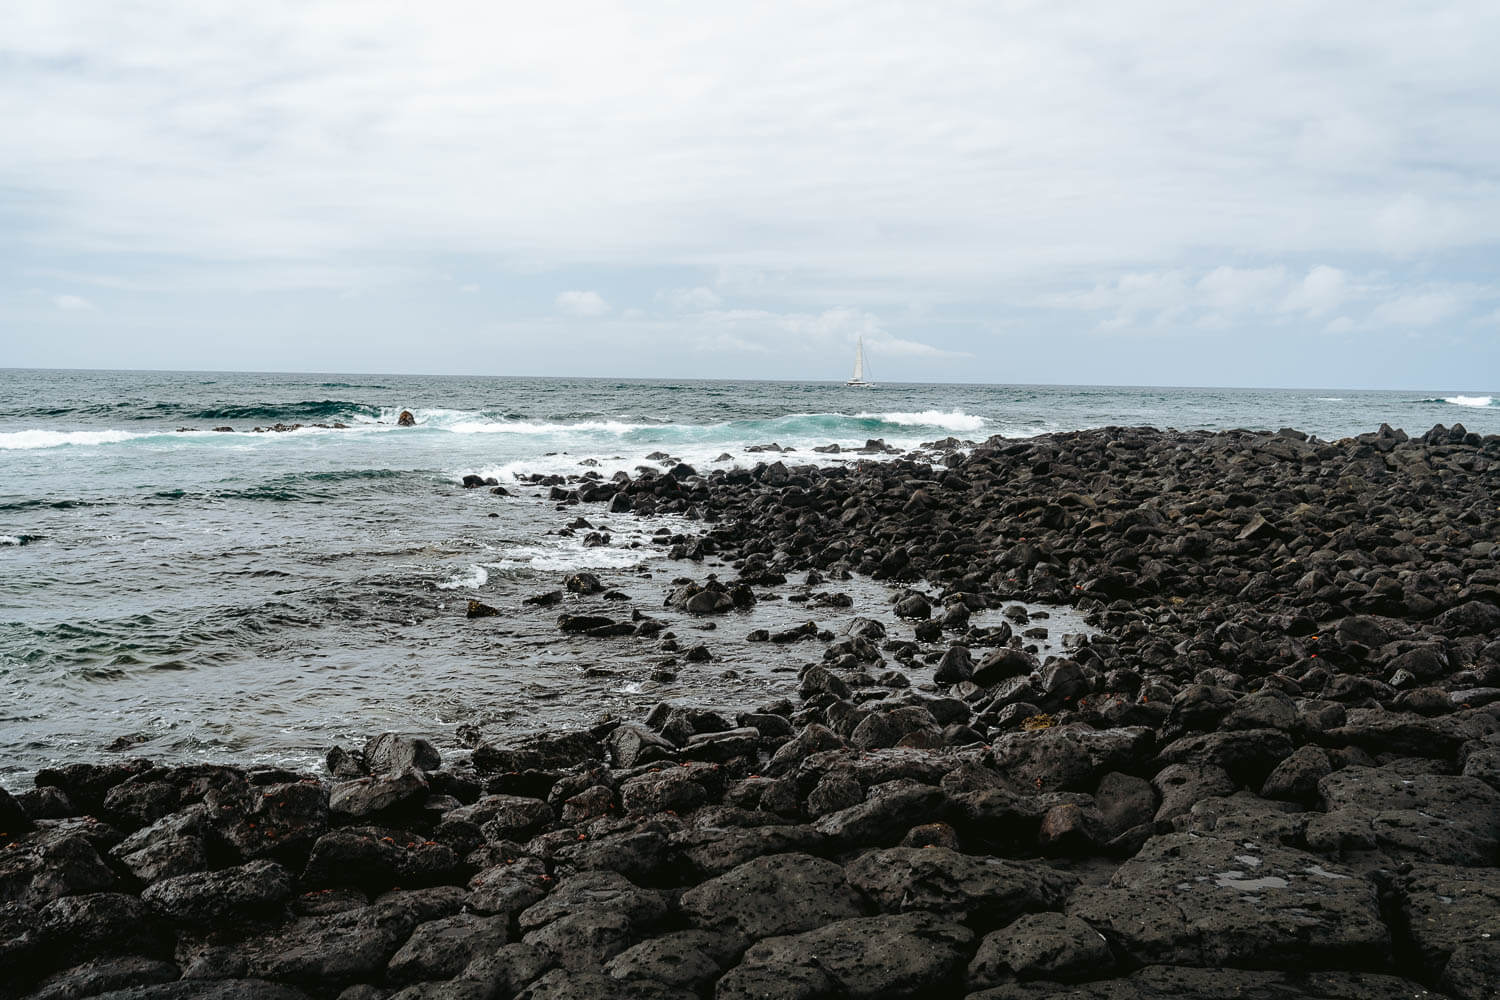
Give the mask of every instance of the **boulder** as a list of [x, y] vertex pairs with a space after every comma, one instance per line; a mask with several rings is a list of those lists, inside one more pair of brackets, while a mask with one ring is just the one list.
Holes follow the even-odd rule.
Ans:
[[1215, 967], [1272, 965], [1282, 968], [1378, 967], [1389, 953], [1390, 937], [1371, 883], [1314, 855], [1284, 847], [1178, 832], [1150, 839], [1137, 855], [1119, 868], [1106, 887], [1080, 889], [1071, 899], [1067, 911], [1106, 935], [1115, 951], [1138, 963]]
[[694, 927], [719, 933], [729, 933], [749, 940], [808, 931], [843, 918], [864, 915], [866, 906], [859, 892], [849, 883], [844, 870], [835, 863], [803, 854], [782, 854], [751, 860], [682, 894], [681, 911]]

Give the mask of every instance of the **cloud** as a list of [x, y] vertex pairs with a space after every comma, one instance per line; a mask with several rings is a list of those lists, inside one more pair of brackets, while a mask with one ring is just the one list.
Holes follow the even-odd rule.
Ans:
[[1319, 265], [1312, 268], [1302, 280], [1291, 289], [1282, 306], [1284, 310], [1303, 312], [1312, 317], [1322, 316], [1338, 308], [1352, 295], [1348, 276], [1340, 269], [1325, 265]]
[[[1044, 331], [1111, 329], [1121, 357], [1133, 337], [1177, 331], [1228, 341], [1238, 329], [1291, 337], [1345, 318], [1364, 329], [1398, 321], [1420, 331], [1489, 314], [1494, 304], [1459, 295], [1455, 313], [1421, 297], [1491, 267], [1500, 249], [1500, 133], [1500, 14], [1491, 0], [1411, 4], [1184, 5], [1174, 0], [944, 5], [940, 15], [914, 18], [909, 4], [766, 1], [749, 20], [736, 10], [648, 1], [620, 7], [575, 0], [519, 7], [453, 0], [442, 15], [396, 0], [225, 5], [142, 0], [127, 5], [22, 5], [0, 34], [0, 129], [28, 140], [0, 145], [0, 300], [41, 269], [95, 276], [98, 281], [47, 278], [40, 287], [129, 289], [127, 300], [182, 331], [219, 321], [224, 290], [255, 297], [253, 312], [280, 313], [350, 294], [327, 308], [341, 348], [364, 350], [376, 320], [474, 312], [445, 275], [480, 275], [485, 292], [559, 328], [597, 327], [644, 307], [786, 353], [800, 336], [821, 351], [841, 338], [890, 336], [890, 351], [992, 354], [997, 324]], [[1220, 356], [1164, 357], [1198, 383], [1224, 368]], [[559, 337], [537, 369], [570, 370], [577, 356]], [[1011, 361], [996, 359], [973, 377], [1009, 377]], [[36, 297], [41, 313], [60, 328], [69, 319]]]
[[721, 297], [709, 288], [701, 286], [690, 288], [678, 288], [657, 293], [656, 299], [664, 302], [672, 309], [685, 312], [697, 312], [716, 308], [723, 303]]
[[1208, 308], [1235, 310], [1247, 308], [1262, 308], [1286, 283], [1286, 272], [1283, 267], [1243, 268], [1220, 266], [1205, 274], [1196, 284], [1197, 299]]
[[558, 310], [568, 316], [587, 318], [604, 316], [610, 311], [610, 306], [599, 293], [591, 290], [573, 290], [560, 293], [556, 296], [555, 303]]
[[52, 297], [52, 303], [58, 309], [66, 311], [82, 311], [95, 309], [94, 305], [87, 298], [71, 294], [61, 294]]
[[1380, 325], [1406, 327], [1429, 327], [1454, 316], [1459, 312], [1463, 304], [1459, 295], [1452, 291], [1442, 290], [1403, 295], [1377, 306], [1370, 314], [1371, 321]]

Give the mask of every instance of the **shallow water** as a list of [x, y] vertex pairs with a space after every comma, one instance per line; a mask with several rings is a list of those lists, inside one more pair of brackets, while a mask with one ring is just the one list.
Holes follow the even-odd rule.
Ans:
[[[704, 566], [665, 562], [649, 539], [659, 527], [689, 533], [695, 525], [672, 518], [609, 517], [599, 506], [558, 509], [531, 486], [506, 499], [459, 487], [462, 474], [478, 471], [514, 486], [516, 475], [663, 468], [662, 452], [706, 469], [766, 460], [842, 462], [849, 456], [814, 454], [815, 445], [859, 446], [874, 436], [903, 448], [951, 435], [976, 439], [1119, 423], [1204, 428], [1295, 426], [1330, 439], [1391, 423], [1415, 432], [1457, 420], [1482, 433], [1500, 432], [1500, 408], [1484, 392], [1360, 393], [885, 384], [865, 391], [827, 384], [19, 371], [0, 371], [0, 781], [60, 759], [97, 758], [111, 745], [168, 760], [219, 759], [309, 764], [328, 744], [395, 727], [446, 737], [458, 723], [477, 720], [492, 733], [590, 721], [603, 712], [638, 713], [662, 697], [740, 708], [791, 691], [796, 665], [821, 655], [821, 645], [744, 645], [744, 633], [814, 621], [836, 631], [856, 613], [891, 619], [886, 589], [864, 580], [830, 584], [856, 600], [848, 612], [767, 601], [703, 634], [660, 607], [673, 576], [703, 576]], [[639, 640], [560, 639], [551, 610], [519, 603], [583, 567], [598, 570], [632, 597], [606, 611], [617, 616], [633, 606], [671, 621], [685, 647], [702, 637], [721, 659], [706, 665], [680, 665], [673, 686], [648, 680], [662, 652]], [[609, 526], [613, 541], [600, 549], [556, 533], [579, 514]], [[500, 618], [466, 621], [461, 610], [471, 597], [503, 609]], [[346, 428], [252, 433], [278, 423], [344, 423]], [[743, 450], [772, 440], [797, 451], [785, 456]], [[415, 412], [417, 428], [394, 426], [402, 408]], [[1032, 622], [1060, 635], [1078, 623]]]

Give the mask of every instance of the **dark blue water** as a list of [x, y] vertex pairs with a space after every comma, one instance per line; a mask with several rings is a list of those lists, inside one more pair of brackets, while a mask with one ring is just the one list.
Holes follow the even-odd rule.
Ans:
[[[649, 679], [663, 653], [630, 641], [560, 640], [553, 625], [558, 610], [524, 607], [521, 597], [557, 586], [568, 571], [594, 569], [622, 587], [634, 605], [657, 614], [670, 578], [689, 570], [661, 559], [652, 532], [697, 530], [676, 518], [612, 520], [596, 509], [581, 512], [611, 528], [611, 545], [584, 549], [580, 537], [556, 534], [581, 510], [560, 511], [532, 487], [504, 499], [458, 486], [463, 473], [477, 472], [514, 485], [516, 475], [660, 467], [662, 451], [705, 470], [758, 461], [746, 446], [772, 442], [797, 450], [788, 460], [847, 461], [810, 452], [816, 444], [860, 445], [876, 436], [902, 448], [949, 436], [978, 440], [1115, 424], [1218, 429], [1295, 427], [1330, 440], [1391, 424], [1413, 432], [1461, 421], [1473, 432], [1500, 433], [1500, 409], [1491, 397], [1446, 390], [1374, 392], [886, 384], [864, 390], [826, 383], [677, 382], [261, 374], [60, 372], [0, 370], [0, 780], [62, 758], [97, 758], [111, 745], [164, 759], [262, 760], [305, 764], [331, 743], [393, 726], [441, 736], [468, 720], [494, 731], [589, 719], [604, 711], [635, 712], [663, 697], [746, 704], [786, 689], [801, 655], [793, 649], [742, 651], [745, 630], [809, 618], [803, 607], [764, 605], [749, 619], [726, 622], [720, 660], [665, 683]], [[472, 596], [504, 609], [503, 617], [468, 623], [461, 611]], [[873, 583], [842, 587], [873, 609], [887, 598]], [[255, 433], [275, 423], [346, 426]], [[394, 425], [402, 408], [414, 411], [416, 428]]]

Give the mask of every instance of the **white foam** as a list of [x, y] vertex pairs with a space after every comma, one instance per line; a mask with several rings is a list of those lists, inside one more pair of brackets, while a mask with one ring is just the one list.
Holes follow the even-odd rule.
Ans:
[[85, 446], [111, 444], [153, 435], [116, 430], [90, 431], [62, 431], [34, 429], [22, 431], [0, 433], [0, 450], [27, 450], [51, 448], [65, 446]]
[[536, 571], [567, 572], [589, 569], [623, 569], [637, 566], [662, 553], [649, 549], [625, 549], [608, 546], [585, 547], [580, 543], [560, 545], [517, 546], [504, 551], [504, 557], [490, 566], [499, 569], [529, 568]]
[[462, 421], [445, 428], [455, 433], [471, 434], [480, 433], [535, 434], [556, 434], [581, 431], [599, 431], [616, 434], [622, 434], [647, 427], [659, 428], [663, 426], [611, 421], [585, 421], [574, 423], [560, 424], [519, 421], [492, 422], [487, 421]]
[[1489, 396], [1473, 396], [1457, 395], [1453, 397], [1445, 397], [1444, 401], [1451, 404], [1472, 407], [1486, 407], [1491, 406], [1493, 397]]
[[16, 536], [6, 535], [0, 535], [0, 546], [20, 546], [22, 543], [22, 539]]
[[980, 430], [985, 424], [984, 418], [968, 414], [956, 409], [948, 412], [929, 410], [918, 412], [907, 412], [901, 411], [881, 413], [862, 412], [855, 416], [866, 419], [873, 418], [886, 422], [902, 426], [922, 426], [939, 427], [947, 430], [969, 432]]
[[436, 584], [437, 589], [444, 590], [471, 589], [477, 589], [488, 582], [488, 573], [483, 567], [476, 565], [470, 565], [467, 570], [456, 574], [444, 581]]

